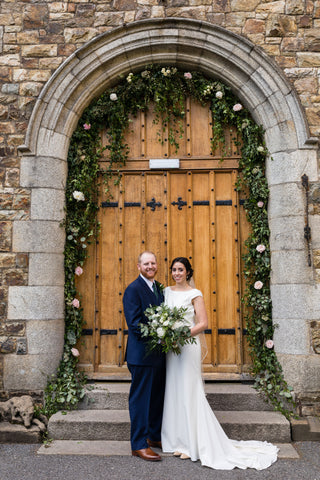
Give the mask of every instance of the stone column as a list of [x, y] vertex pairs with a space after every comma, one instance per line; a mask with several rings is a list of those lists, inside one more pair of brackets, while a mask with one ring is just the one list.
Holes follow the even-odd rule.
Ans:
[[8, 304], [8, 321], [25, 322], [27, 343], [24, 355], [6, 355], [4, 359], [4, 390], [29, 390], [43, 389], [47, 382], [47, 377], [55, 372], [62, 355], [64, 339], [64, 259], [63, 255], [65, 236], [64, 229], [61, 225], [64, 215], [65, 192], [64, 192], [67, 169], [66, 161], [51, 157], [23, 157], [21, 164], [21, 186], [31, 189], [31, 204], [30, 221], [14, 221], [12, 234], [13, 240], [13, 252], [20, 252], [29, 253], [29, 277], [27, 286], [13, 286], [9, 287]]

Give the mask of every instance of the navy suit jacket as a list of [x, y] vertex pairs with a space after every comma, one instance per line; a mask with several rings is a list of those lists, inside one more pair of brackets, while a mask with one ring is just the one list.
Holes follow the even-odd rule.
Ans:
[[140, 276], [126, 288], [123, 298], [124, 311], [128, 328], [128, 339], [125, 359], [128, 364], [146, 366], [161, 366], [165, 360], [165, 354], [155, 352], [147, 353], [145, 338], [142, 338], [139, 323], [147, 323], [147, 318], [143, 312], [151, 305], [160, 305], [164, 299], [163, 295], [159, 288], [159, 282], [156, 283], [159, 294], [158, 299], [143, 279]]

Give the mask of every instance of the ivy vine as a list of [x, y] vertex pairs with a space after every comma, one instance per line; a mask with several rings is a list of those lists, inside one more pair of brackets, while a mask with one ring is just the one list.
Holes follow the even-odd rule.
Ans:
[[[219, 146], [225, 151], [224, 127], [233, 125], [241, 139], [241, 155], [237, 188], [246, 193], [245, 210], [251, 226], [251, 232], [246, 242], [246, 251], [244, 257], [244, 275], [246, 279], [246, 288], [243, 298], [248, 341], [252, 363], [252, 373], [256, 387], [273, 404], [274, 408], [289, 418], [295, 405], [291, 389], [285, 381], [280, 363], [277, 359], [273, 343], [274, 326], [272, 322], [272, 309], [270, 295], [270, 261], [269, 234], [267, 209], [269, 192], [265, 174], [265, 162], [268, 152], [265, 145], [263, 128], [255, 124], [248, 110], [238, 102], [231, 89], [220, 81], [208, 78], [198, 72], [182, 72], [175, 68], [150, 65], [140, 72], [130, 73], [114, 87], [107, 90], [85, 110], [72, 137], [68, 158], [69, 171], [66, 192], [66, 218], [64, 224], [66, 231], [65, 264], [65, 334], [64, 353], [57, 373], [49, 382], [45, 391], [45, 412], [48, 416], [60, 409], [65, 410], [75, 408], [84, 394], [85, 375], [77, 370], [78, 357], [79, 353], [75, 346], [81, 335], [83, 320], [81, 301], [76, 290], [76, 276], [83, 274], [88, 244], [96, 239], [99, 232], [97, 217], [99, 190], [102, 181], [107, 193], [111, 182], [120, 183], [120, 168], [124, 166], [129, 153], [124, 134], [129, 127], [131, 115], [135, 116], [140, 111], [147, 111], [150, 104], [154, 104], [155, 122], [159, 125], [158, 140], [162, 141], [165, 125], [169, 126], [169, 142], [179, 150], [179, 138], [183, 132], [183, 121], [185, 114], [185, 98], [190, 97], [204, 105], [209, 103], [212, 114], [212, 151]], [[102, 172], [99, 165], [103, 150], [108, 150], [109, 167]], [[108, 145], [103, 148], [100, 134], [103, 129], [107, 133]]]

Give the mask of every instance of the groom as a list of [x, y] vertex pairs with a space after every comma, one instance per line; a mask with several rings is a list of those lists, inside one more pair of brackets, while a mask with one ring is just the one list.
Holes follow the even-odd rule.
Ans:
[[141, 275], [126, 288], [123, 299], [124, 311], [129, 333], [126, 354], [127, 365], [132, 377], [129, 399], [129, 409], [131, 424], [131, 439], [132, 455], [151, 461], [161, 461], [161, 457], [149, 447], [156, 447], [161, 448], [161, 429], [165, 382], [165, 355], [161, 353], [146, 353], [146, 342], [142, 339], [139, 324], [148, 322], [143, 312], [151, 305], [160, 305], [164, 299], [158, 283], [154, 280], [157, 272], [157, 261], [155, 256], [152, 252], [146, 251], [139, 255], [137, 267]]

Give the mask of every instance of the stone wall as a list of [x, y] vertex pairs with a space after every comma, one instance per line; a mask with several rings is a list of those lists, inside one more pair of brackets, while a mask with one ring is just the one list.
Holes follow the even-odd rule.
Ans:
[[[4, 388], [2, 381], [4, 374], [4, 358], [27, 355], [35, 351], [33, 331], [39, 328], [44, 336], [45, 322], [36, 323], [37, 318], [30, 315], [28, 319], [8, 317], [8, 288], [21, 303], [21, 289], [14, 287], [38, 286], [35, 260], [29, 270], [32, 248], [22, 251], [21, 244], [13, 243], [13, 222], [28, 222], [30, 218], [41, 220], [41, 212], [31, 208], [32, 195], [41, 195], [41, 189], [32, 192], [31, 182], [20, 182], [20, 159], [18, 146], [25, 144], [25, 137], [33, 108], [43, 87], [66, 59], [87, 42], [106, 32], [111, 32], [117, 27], [149, 19], [159, 19], [182, 18], [203, 21], [223, 28], [247, 39], [267, 56], [274, 60], [297, 93], [303, 108], [311, 137], [319, 137], [320, 130], [320, 1], [283, 0], [269, 2], [258, 0], [106, 0], [63, 2], [42, 2], [7, 0], [0, 3], [0, 345], [0, 390]], [[311, 180], [309, 216], [312, 232], [311, 253], [313, 262], [308, 275], [308, 283], [314, 286], [320, 283], [320, 185], [314, 176]], [[308, 324], [309, 355], [318, 356], [318, 319], [313, 317]], [[61, 206], [57, 207], [45, 197], [54, 219], [59, 220], [62, 214]], [[54, 268], [52, 256], [48, 257], [44, 255], [42, 259], [49, 270]], [[56, 188], [56, 194], [61, 196], [61, 187], [50, 185], [55, 179], [47, 179], [47, 187]], [[54, 329], [62, 331], [61, 318], [57, 318]], [[43, 269], [40, 283], [44, 286], [46, 273]], [[63, 281], [60, 275], [53, 286], [61, 285]], [[22, 366], [22, 362], [6, 362], [7, 368], [15, 363]], [[58, 264], [62, 262], [62, 254], [57, 255]], [[57, 161], [57, 169], [65, 168]], [[21, 243], [26, 240], [21, 233]]]

